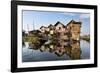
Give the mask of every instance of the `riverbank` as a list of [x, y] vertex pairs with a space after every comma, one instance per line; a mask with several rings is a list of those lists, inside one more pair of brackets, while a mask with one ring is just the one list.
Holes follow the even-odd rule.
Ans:
[[90, 36], [88, 35], [84, 35], [86, 36], [81, 36], [81, 39], [86, 41], [89, 42], [90, 42]]

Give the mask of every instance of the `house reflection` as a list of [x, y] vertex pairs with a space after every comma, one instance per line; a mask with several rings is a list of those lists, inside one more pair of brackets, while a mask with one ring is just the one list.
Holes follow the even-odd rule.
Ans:
[[81, 53], [80, 42], [75, 42], [71, 44], [71, 48], [70, 53], [69, 55], [71, 59], [81, 59]]
[[63, 56], [64, 54], [69, 56], [69, 58], [74, 60], [79, 59], [81, 59], [81, 53], [80, 42], [78, 41], [79, 42], [76, 41], [72, 42], [61, 40], [54, 40], [56, 41], [51, 41], [41, 42], [42, 44], [35, 45], [35, 44], [30, 43], [29, 46], [30, 49], [39, 50], [42, 52], [48, 52], [53, 53], [59, 57]]

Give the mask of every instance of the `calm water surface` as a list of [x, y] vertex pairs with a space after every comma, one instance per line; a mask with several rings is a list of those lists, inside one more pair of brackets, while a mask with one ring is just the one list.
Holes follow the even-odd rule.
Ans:
[[63, 60], [70, 60], [85, 59], [89, 59], [90, 57], [90, 43], [86, 41], [82, 40], [79, 42], [70, 43], [68, 42], [57, 42], [56, 44], [52, 43], [54, 44], [46, 42], [44, 46], [44, 44], [39, 46], [38, 44], [38, 47], [31, 44], [31, 48], [30, 45], [30, 44], [26, 42], [25, 45], [24, 47], [23, 45], [22, 52], [22, 61], [24, 62], [28, 62], [43, 61], [48, 61]]

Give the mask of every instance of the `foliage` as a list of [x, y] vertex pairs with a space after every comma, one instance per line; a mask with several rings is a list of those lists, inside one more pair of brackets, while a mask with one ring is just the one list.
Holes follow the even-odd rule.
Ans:
[[90, 35], [83, 35], [85, 36], [81, 36], [81, 39], [85, 40], [89, 42], [90, 42]]

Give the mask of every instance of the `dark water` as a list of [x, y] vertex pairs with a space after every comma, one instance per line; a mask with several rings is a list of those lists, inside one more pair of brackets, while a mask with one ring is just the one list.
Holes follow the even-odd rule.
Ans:
[[22, 61], [24, 62], [28, 62], [43, 61], [48, 61], [63, 60], [74, 60], [85, 59], [89, 59], [90, 57], [90, 43], [83, 40], [79, 41], [81, 42], [70, 42], [62, 41], [50, 42], [50, 41], [43, 43], [39, 45], [30, 44], [26, 42], [24, 46], [23, 45], [22, 54]]

